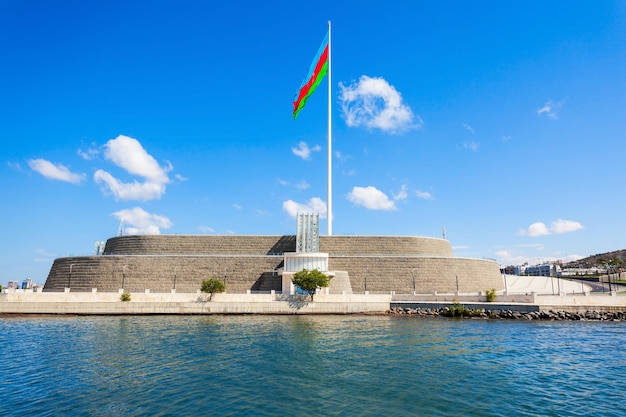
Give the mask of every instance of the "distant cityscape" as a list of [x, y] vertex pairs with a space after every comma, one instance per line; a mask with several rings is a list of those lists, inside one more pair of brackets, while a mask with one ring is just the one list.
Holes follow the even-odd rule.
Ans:
[[[624, 271], [625, 261], [621, 254], [622, 250], [608, 254], [596, 255], [576, 261], [566, 263], [561, 260], [550, 261], [535, 265], [530, 265], [526, 263], [516, 266], [510, 265], [501, 269], [502, 273], [510, 275], [522, 275], [552, 277], [580, 277], [597, 276], [611, 274], [620, 274]], [[620, 252], [620, 256], [607, 256]]]

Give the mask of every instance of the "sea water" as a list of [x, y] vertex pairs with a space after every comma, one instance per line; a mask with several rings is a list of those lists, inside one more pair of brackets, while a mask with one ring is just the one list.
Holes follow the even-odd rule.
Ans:
[[626, 416], [626, 322], [543, 322], [378, 316], [184, 316], [0, 317], [0, 416], [418, 416]]

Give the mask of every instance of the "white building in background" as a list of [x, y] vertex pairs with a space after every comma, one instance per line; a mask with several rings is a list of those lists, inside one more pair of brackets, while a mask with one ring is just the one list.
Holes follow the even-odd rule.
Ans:
[[561, 276], [561, 265], [554, 263], [545, 263], [545, 264], [530, 266], [526, 266], [523, 271], [520, 269], [520, 275], [540, 276], [549, 277], [557, 277]]

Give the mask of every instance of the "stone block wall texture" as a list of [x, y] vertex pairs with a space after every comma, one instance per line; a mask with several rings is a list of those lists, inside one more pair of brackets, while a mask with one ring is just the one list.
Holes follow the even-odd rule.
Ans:
[[[295, 236], [225, 236], [203, 235], [138, 235], [114, 237], [108, 240], [105, 247], [105, 255], [59, 258], [54, 261], [44, 287], [44, 291], [60, 291], [69, 286], [72, 291], [116, 291], [121, 288], [133, 292], [148, 290], [152, 292], [168, 292], [175, 287], [178, 292], [195, 292], [203, 279], [215, 278], [224, 280], [229, 293], [281, 290], [281, 281], [278, 270], [283, 266], [282, 252], [295, 252]], [[443, 239], [403, 236], [320, 236], [320, 251], [329, 253], [329, 270], [347, 271], [353, 293], [372, 292], [420, 293], [445, 292], [473, 292], [504, 288], [498, 265], [495, 261], [455, 258], [449, 242]]]

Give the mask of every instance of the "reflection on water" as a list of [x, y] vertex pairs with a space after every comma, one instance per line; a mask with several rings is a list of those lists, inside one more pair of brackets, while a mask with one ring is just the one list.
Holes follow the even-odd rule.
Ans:
[[624, 323], [488, 321], [376, 316], [127, 316], [119, 317], [36, 317], [0, 319], [0, 343], [3, 380], [0, 395], [1, 415], [99, 416], [312, 415], [476, 415], [484, 416], [539, 415], [624, 415], [624, 396], [618, 388], [626, 376], [626, 355], [622, 349], [625, 333]]

